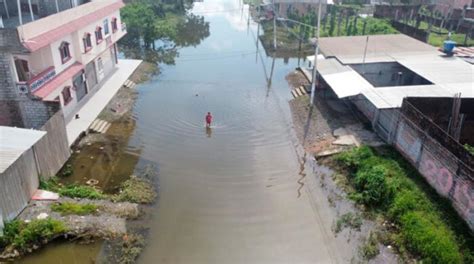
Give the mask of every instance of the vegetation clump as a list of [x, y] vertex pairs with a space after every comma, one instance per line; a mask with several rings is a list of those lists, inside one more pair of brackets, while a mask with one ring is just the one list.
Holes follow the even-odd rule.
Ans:
[[145, 204], [152, 203], [156, 196], [156, 193], [151, 182], [147, 179], [139, 178], [136, 176], [132, 175], [131, 178], [122, 183], [121, 189], [120, 193], [114, 196], [113, 200], [118, 202], [122, 202], [126, 201], [129, 202]]
[[375, 233], [371, 232], [364, 243], [359, 249], [359, 253], [364, 259], [369, 260], [377, 256], [380, 252], [378, 246], [378, 241]]
[[62, 203], [56, 203], [51, 205], [51, 207], [52, 211], [60, 213], [64, 216], [65, 215], [84, 215], [93, 214], [97, 212], [98, 208], [98, 206], [90, 203], [82, 204], [77, 203], [73, 202], [64, 202]]
[[63, 222], [50, 218], [45, 219], [36, 219], [29, 222], [25, 222], [20, 220], [16, 220], [6, 223], [3, 236], [0, 236], [0, 248], [4, 248], [8, 246], [12, 246], [15, 249], [21, 252], [25, 252], [30, 246], [40, 244], [52, 239], [56, 236], [61, 235], [67, 232], [67, 228]]
[[[426, 193], [421, 188], [411, 177], [416, 176], [416, 171], [408, 166], [393, 150], [385, 148], [377, 151], [367, 146], [363, 146], [342, 153], [335, 157], [340, 166], [349, 170], [349, 181], [355, 188], [354, 192], [350, 194], [357, 202], [365, 204], [376, 212], [380, 212], [397, 224], [398, 233], [395, 243], [403, 252], [407, 248], [412, 253], [420, 257], [425, 263], [468, 263], [472, 258], [472, 250], [464, 237], [457, 237], [452, 230], [453, 226], [446, 221], [446, 217], [428, 197]], [[370, 248], [366, 248], [368, 256], [372, 256]], [[461, 232], [457, 233], [462, 236]]]
[[143, 236], [142, 235], [134, 234], [130, 234], [132, 235], [124, 236], [123, 241], [121, 252], [121, 256], [119, 262], [121, 264], [128, 264], [135, 263], [136, 260], [142, 251], [145, 245], [145, 240]]
[[351, 212], [344, 214], [336, 221], [334, 228], [334, 233], [339, 233], [344, 228], [349, 227], [353, 229], [360, 230], [361, 224], [362, 226], [362, 217], [358, 214], [354, 214]]
[[104, 199], [108, 197], [101, 191], [93, 187], [73, 184], [65, 185], [61, 185], [54, 177], [46, 181], [40, 181], [40, 188], [44, 190], [53, 191], [51, 192], [56, 192], [60, 195], [72, 198], [77, 198], [98, 199]]
[[474, 156], [474, 146], [472, 146], [466, 143], [466, 144], [463, 145], [466, 150], [472, 155]]

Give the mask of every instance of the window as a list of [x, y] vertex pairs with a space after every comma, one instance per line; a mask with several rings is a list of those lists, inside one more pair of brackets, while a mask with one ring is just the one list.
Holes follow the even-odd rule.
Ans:
[[108, 19], [106, 19], [103, 21], [104, 35], [108, 35], [109, 33], [109, 28]]
[[15, 58], [14, 60], [18, 78], [19, 83], [20, 82], [27, 82], [29, 79], [29, 72], [28, 61], [19, 58]]
[[62, 42], [59, 48], [60, 53], [61, 57], [61, 60], [63, 64], [70, 60], [71, 58], [70, 49], [69, 51], [69, 46], [70, 44], [66, 42]]
[[95, 33], [96, 39], [96, 43], [98, 44], [102, 42], [103, 38], [102, 33], [102, 29], [101, 27], [97, 27]]
[[64, 105], [67, 105], [72, 99], [70, 88], [72, 87], [69, 86], [68, 86], [64, 87], [64, 88], [61, 93], [62, 93], [63, 98], [64, 102]]
[[91, 36], [91, 34], [90, 33], [86, 33], [83, 38], [84, 52], [87, 52], [92, 49]]
[[114, 33], [118, 30], [117, 19], [118, 18], [112, 18], [111, 22], [112, 32]]

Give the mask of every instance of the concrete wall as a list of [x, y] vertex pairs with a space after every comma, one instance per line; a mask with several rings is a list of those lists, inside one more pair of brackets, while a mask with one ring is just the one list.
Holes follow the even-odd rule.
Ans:
[[0, 175], [0, 201], [1, 215], [4, 221], [9, 221], [15, 218], [25, 207], [39, 184], [38, 172], [36, 166], [35, 158], [33, 149], [29, 149], [14, 163], [2, 173]]
[[34, 145], [34, 149], [37, 155], [38, 169], [39, 167], [39, 174], [43, 177], [47, 179], [55, 175], [67, 161], [70, 156], [70, 152], [68, 140], [67, 141], [66, 125], [62, 111], [58, 111], [55, 115], [51, 117], [48, 121], [40, 130], [46, 131], [48, 133]]
[[474, 230], [474, 178], [473, 180], [474, 171], [467, 165], [431, 137], [427, 136], [425, 132], [409, 119], [405, 116], [401, 115], [397, 128], [395, 138], [394, 145], [418, 170], [426, 180], [440, 195], [449, 199], [456, 210], [459, 214], [467, 223], [472, 230]]
[[413, 108], [408, 107], [405, 102], [401, 109], [377, 109], [366, 99], [361, 95], [351, 98], [352, 103], [371, 121], [375, 131], [387, 142], [393, 144], [398, 151], [415, 167], [426, 180], [440, 195], [449, 199], [455, 209], [473, 231], [474, 229], [474, 160], [461, 145], [453, 140], [427, 117]]

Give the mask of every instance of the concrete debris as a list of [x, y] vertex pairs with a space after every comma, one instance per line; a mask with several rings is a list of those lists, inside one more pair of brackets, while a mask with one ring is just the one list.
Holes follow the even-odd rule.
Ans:
[[40, 213], [36, 218], [39, 220], [45, 219], [48, 218], [49, 215], [48, 214], [43, 212], [44, 213]]
[[341, 127], [341, 128], [336, 129], [333, 131], [333, 135], [336, 137], [345, 136], [345, 135], [349, 135], [349, 133], [346, 129]]
[[360, 144], [356, 138], [352, 135], [341, 135], [343, 136], [340, 136], [334, 141], [331, 143], [334, 145], [353, 146], [351, 145], [360, 146]]
[[334, 148], [336, 149], [331, 149], [318, 152], [315, 156], [318, 158], [330, 156], [341, 152], [345, 150], [344, 148]]

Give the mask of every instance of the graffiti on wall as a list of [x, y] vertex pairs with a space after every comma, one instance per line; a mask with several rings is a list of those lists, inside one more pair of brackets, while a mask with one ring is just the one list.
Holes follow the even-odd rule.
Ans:
[[422, 152], [420, 167], [419, 169], [421, 173], [430, 184], [440, 194], [450, 199], [457, 210], [460, 214], [468, 223], [472, 227], [474, 227], [474, 184], [469, 180], [457, 175], [452, 169], [450, 169], [437, 159], [426, 149]]
[[420, 154], [421, 142], [419, 138], [415, 136], [415, 132], [408, 126], [406, 126], [404, 122], [400, 122], [395, 143], [399, 150], [400, 150], [415, 164]]

